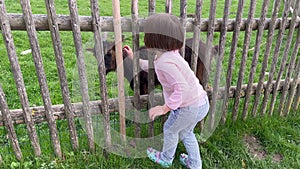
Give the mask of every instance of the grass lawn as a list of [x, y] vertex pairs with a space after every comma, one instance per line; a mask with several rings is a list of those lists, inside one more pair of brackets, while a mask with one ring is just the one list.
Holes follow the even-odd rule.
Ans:
[[[300, 116], [295, 112], [284, 118], [275, 116], [271, 117], [260, 117], [243, 121], [232, 122], [228, 120], [225, 125], [219, 125], [213, 135], [204, 143], [200, 145], [203, 163], [203, 168], [230, 168], [234, 169], [239, 168], [300, 168]], [[81, 149], [77, 152], [72, 151], [69, 140], [67, 136], [66, 123], [62, 122], [57, 122], [59, 127], [64, 158], [60, 159], [55, 158], [51, 148], [48, 131], [45, 124], [38, 125], [38, 133], [41, 143], [43, 153], [41, 157], [34, 157], [33, 153], [27, 140], [26, 132], [22, 133], [22, 130], [26, 130], [24, 126], [18, 126], [18, 133], [22, 150], [23, 150], [24, 160], [19, 162], [15, 159], [6, 138], [2, 135], [0, 139], [1, 151], [3, 162], [0, 168], [85, 168], [120, 168], [124, 169], [139, 168], [158, 168], [160, 167], [146, 158], [128, 158], [110, 153], [107, 160], [102, 153], [101, 148], [97, 149], [96, 153], [92, 154], [87, 151], [87, 141], [83, 130], [79, 130], [80, 145]], [[181, 168], [179, 161], [179, 154], [184, 152], [184, 146], [180, 142], [172, 168]], [[2, 128], [0, 132], [4, 132]]]
[[[245, 121], [241, 120], [234, 122], [229, 118], [224, 125], [219, 125], [213, 134], [205, 143], [201, 143], [201, 148], [203, 163], [203, 168], [291, 168], [300, 168], [300, 118], [298, 110], [290, 113], [286, 118], [278, 117], [275, 111], [272, 117], [265, 117], [249, 118]], [[73, 152], [70, 143], [66, 121], [57, 121], [62, 149], [64, 157], [60, 160], [54, 156], [49, 136], [49, 130], [46, 123], [41, 123], [36, 125], [42, 150], [42, 157], [35, 157], [30, 145], [25, 125], [16, 125], [16, 130], [24, 158], [22, 161], [16, 161], [4, 127], [0, 127], [0, 153], [2, 160], [0, 167], [5, 169], [12, 168], [101, 168], [160, 168], [146, 158], [128, 158], [110, 153], [106, 159], [99, 146], [93, 155], [88, 150], [88, 145], [86, 135], [79, 121], [76, 121], [80, 146], [80, 151]], [[13, 31], [13, 36], [29, 100], [31, 106], [37, 106], [42, 105], [42, 100], [33, 61], [31, 54], [21, 55], [23, 51], [30, 49], [27, 33], [23, 31]], [[46, 31], [40, 31], [38, 36], [51, 98], [53, 105], [62, 103], [62, 100], [50, 33]], [[76, 72], [76, 53], [74, 47], [72, 32], [61, 31], [61, 37], [67, 75], [73, 103], [81, 100], [78, 96], [78, 80]], [[10, 109], [20, 109], [20, 103], [6, 52], [0, 52], [0, 82], [5, 92]], [[241, 31], [237, 50], [235, 67], [232, 84], [236, 84], [242, 52], [244, 35]], [[117, 80], [114, 72], [107, 75], [107, 84], [110, 98], [117, 98]], [[110, 0], [100, 0], [100, 16], [112, 16], [112, 5]], [[46, 14], [45, 1], [31, 0], [31, 6], [34, 14]], [[68, 0], [55, 0], [57, 14], [69, 15]], [[8, 13], [22, 13], [19, 1], [7, 0], [5, 2]], [[84, 0], [77, 0], [79, 15], [90, 15], [89, 1]], [[227, 67], [231, 44], [232, 33], [227, 33], [224, 67]], [[90, 32], [81, 32], [84, 47], [90, 47], [94, 35]], [[130, 1], [121, 0], [121, 15], [130, 17]], [[139, 15], [145, 18], [148, 14], [148, 6], [147, 1], [139, 1]], [[181, 168], [178, 157], [180, 152], [184, 152], [184, 146], [180, 143], [172, 168]], [[204, 1], [202, 17], [209, 18], [210, 1]], [[223, 18], [224, 0], [217, 3], [217, 18]], [[164, 12], [165, 0], [156, 0], [156, 12]], [[235, 19], [238, 1], [232, 1], [230, 18]], [[259, 18], [263, 0], [257, 0], [255, 17]], [[173, 13], [179, 15], [179, 0], [173, 0]], [[246, 0], [243, 14], [243, 18], [247, 18], [250, 2]], [[194, 13], [195, 1], [188, 3], [187, 13]], [[245, 77], [249, 75], [252, 59], [248, 56]], [[256, 31], [253, 31], [249, 49], [254, 48]], [[125, 33], [125, 44], [131, 44], [131, 33]], [[97, 94], [91, 87], [91, 100], [99, 99]], [[3, 39], [0, 37], [0, 51], [6, 51]], [[118, 130], [118, 124], [112, 115], [112, 128]], [[215, 32], [213, 44], [217, 44], [219, 40], [219, 33]], [[128, 124], [127, 134], [132, 134], [134, 130], [132, 125]], [[259, 63], [263, 60], [264, 47], [260, 50]], [[255, 78], [255, 83], [257, 81], [261, 64], [259, 64]], [[132, 95], [131, 91], [126, 83], [126, 95]], [[201, 38], [206, 39], [206, 33], [202, 31]], [[109, 40], [113, 40], [113, 33], [109, 33]], [[272, 9], [269, 9], [268, 17], [271, 17]], [[267, 30], [262, 43], [266, 42]], [[248, 55], [252, 56], [254, 50], [250, 50]], [[230, 117], [231, 108], [228, 109], [228, 116]], [[146, 133], [148, 129], [144, 128], [142, 132]], [[243, 83], [248, 83], [246, 77]], [[272, 0], [269, 7], [272, 8]], [[225, 74], [221, 80], [225, 80]], [[156, 130], [160, 130], [160, 124]], [[278, 32], [275, 32], [275, 39]], [[91, 71], [91, 76], [95, 75]], [[285, 36], [283, 41], [287, 40]]]

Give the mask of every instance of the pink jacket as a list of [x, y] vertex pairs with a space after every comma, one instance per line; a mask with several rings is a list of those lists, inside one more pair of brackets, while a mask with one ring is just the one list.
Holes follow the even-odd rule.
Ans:
[[[180, 107], [184, 107], [193, 105], [198, 106], [205, 104], [205, 98], [207, 95], [206, 91], [203, 89], [194, 73], [190, 68], [188, 64], [184, 59], [179, 53], [178, 51], [169, 51], [165, 52], [154, 60], [155, 71], [160, 82], [163, 88], [163, 92], [165, 103], [170, 109], [174, 110]], [[142, 69], [146, 70], [148, 67], [148, 62], [144, 60], [141, 60], [140, 65]]]

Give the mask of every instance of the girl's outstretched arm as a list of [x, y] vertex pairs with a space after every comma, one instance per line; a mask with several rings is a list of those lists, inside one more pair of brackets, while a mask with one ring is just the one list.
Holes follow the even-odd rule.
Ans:
[[[139, 59], [139, 64], [142, 70], [146, 71], [147, 73], [148, 71], [148, 60]], [[126, 44], [123, 48], [124, 52], [127, 52], [129, 58], [132, 59], [133, 59], [134, 56], [133, 53], [132, 49], [127, 45]]]

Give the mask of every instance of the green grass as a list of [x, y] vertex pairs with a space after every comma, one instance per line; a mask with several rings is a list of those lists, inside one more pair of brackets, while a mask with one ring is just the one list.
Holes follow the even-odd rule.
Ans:
[[[274, 111], [274, 117], [267, 117], [249, 118], [245, 121], [239, 120], [233, 123], [230, 117], [231, 108], [228, 112], [228, 119], [225, 125], [219, 125], [214, 133], [201, 147], [203, 163], [203, 168], [300, 168], [300, 162], [300, 137], [300, 118], [298, 111], [292, 112], [287, 118], [278, 117]], [[80, 146], [79, 152], [72, 152], [66, 121], [57, 121], [62, 149], [64, 158], [60, 159], [55, 157], [51, 146], [48, 126], [45, 122], [36, 125], [42, 150], [42, 157], [35, 157], [28, 139], [26, 125], [15, 125], [24, 159], [18, 162], [15, 158], [9, 142], [5, 128], [0, 127], [0, 154], [3, 160], [0, 168], [125, 168], [159, 168], [155, 164], [144, 158], [137, 159], [127, 158], [110, 153], [108, 160], [103, 156], [101, 147], [97, 147], [96, 153], [92, 154], [88, 152], [88, 142], [79, 120], [76, 120]], [[30, 106], [37, 106], [42, 105], [40, 90], [36, 75], [35, 68], [31, 54], [21, 55], [22, 51], [30, 49], [29, 41], [25, 31], [13, 31], [13, 37], [27, 92], [29, 98]], [[62, 103], [62, 100], [50, 33], [46, 31], [40, 31], [38, 36], [51, 98], [53, 105]], [[80, 101], [76, 63], [76, 53], [74, 47], [72, 32], [61, 31], [61, 36], [67, 76], [71, 93], [72, 102]], [[5, 46], [2, 38], [0, 38], [1, 61], [0, 66], [0, 82], [5, 92], [10, 109], [17, 109], [21, 107], [7, 55]], [[99, 99], [99, 89], [95, 70], [93, 57], [87, 51], [85, 55], [88, 65], [89, 85], [90, 89], [89, 93], [92, 100]], [[260, 140], [261, 146], [267, 154], [264, 159], [258, 159], [249, 152], [243, 138], [247, 135], [254, 136]], [[244, 40], [244, 32], [241, 31], [237, 50], [235, 67], [232, 84], [236, 85]], [[117, 77], [113, 72], [107, 75], [107, 84], [110, 98], [117, 98]], [[100, 0], [100, 15], [105, 16], [112, 16], [112, 5], [110, 0]], [[45, 1], [31, 0], [31, 6], [34, 14], [46, 14]], [[67, 0], [55, 0], [57, 14], [69, 15], [68, 4]], [[22, 13], [19, 1], [5, 0], [8, 13]], [[90, 15], [90, 8], [87, 0], [77, 0], [80, 15]], [[225, 48], [224, 69], [227, 65], [232, 39], [232, 33], [228, 33]], [[84, 47], [91, 47], [93, 36], [92, 32], [81, 32]], [[130, 1], [121, 0], [121, 15], [130, 17]], [[145, 18], [148, 14], [148, 6], [147, 1], [139, 1], [139, 15]], [[249, 51], [244, 83], [247, 83], [252, 59], [253, 51]], [[119, 130], [118, 113], [111, 116], [111, 127], [115, 130]], [[180, 143], [172, 169], [181, 167], [178, 160], [179, 153], [184, 151], [184, 147]], [[223, 18], [224, 0], [217, 3], [217, 18]], [[209, 18], [209, 1], [204, 1], [202, 17]], [[156, 12], [164, 12], [164, 6], [165, 0], [156, 0]], [[230, 18], [235, 19], [238, 1], [232, 1]], [[175, 0], [173, 4], [173, 13], [179, 16], [179, 0]], [[258, 1], [254, 17], [259, 17], [263, 1]], [[187, 13], [194, 13], [195, 7], [195, 2], [188, 2]], [[247, 18], [250, 1], [246, 1], [242, 18]], [[127, 135], [134, 136], [134, 130], [132, 124], [128, 122]], [[252, 34], [249, 50], [255, 46], [256, 30]], [[125, 33], [125, 44], [131, 44], [131, 33]], [[219, 38], [219, 33], [215, 32], [213, 44], [218, 44]], [[257, 82], [262, 64], [258, 64], [255, 82]], [[264, 49], [262, 46], [259, 56], [259, 63], [262, 62]], [[143, 125], [142, 136], [147, 138], [147, 127]], [[274, 162], [273, 157], [279, 154], [283, 158], [278, 162]], [[126, 95], [133, 95], [129, 88], [126, 80]], [[156, 122], [156, 133], [160, 131], [161, 124]], [[271, 62], [274, 49], [270, 51], [269, 66]], [[262, 43], [266, 42], [267, 31], [265, 31]], [[114, 41], [113, 33], [109, 33], [109, 40]], [[206, 38], [206, 33], [202, 32], [201, 36], [204, 41]], [[271, 17], [272, 10], [268, 9], [268, 17]], [[277, 30], [274, 37], [273, 46], [276, 42]], [[220, 79], [225, 80], [225, 71]], [[285, 44], [287, 32], [285, 33], [283, 44]]]
[[[220, 125], [211, 137], [204, 143], [200, 145], [203, 163], [203, 168], [294, 168], [300, 168], [300, 136], [300, 116], [295, 112], [284, 118], [276, 116], [268, 117], [251, 118], [246, 121], [242, 121], [232, 122], [229, 118], [225, 125]], [[26, 134], [24, 134], [25, 126], [19, 125], [17, 131], [22, 150], [25, 159], [19, 162], [14, 158], [6, 139], [1, 137], [2, 157], [4, 161], [0, 168], [91, 168], [157, 168], [159, 167], [146, 158], [127, 158], [113, 154], [109, 154], [108, 160], [103, 156], [101, 147], [97, 147], [96, 153], [92, 154], [88, 152], [87, 142], [85, 133], [77, 124], [81, 149], [77, 152], [72, 152], [66, 128], [66, 123], [62, 121], [58, 123], [62, 147], [64, 155], [63, 159], [59, 159], [55, 157], [51, 150], [49, 135], [45, 124], [41, 124], [37, 126], [39, 132], [38, 133], [41, 142], [43, 155], [35, 158], [31, 151]], [[259, 140], [261, 148], [266, 154], [264, 158], [260, 159], [254, 156], [247, 147], [243, 137], [248, 135], [254, 136]], [[172, 168], [181, 168], [178, 159], [179, 153], [184, 152], [184, 147], [180, 142]], [[273, 160], [276, 155], [280, 155], [279, 162]]]

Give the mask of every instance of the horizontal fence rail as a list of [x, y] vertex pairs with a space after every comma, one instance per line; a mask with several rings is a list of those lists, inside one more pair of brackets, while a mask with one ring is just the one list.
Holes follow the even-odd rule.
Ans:
[[[35, 123], [40, 123], [46, 121], [45, 110], [43, 106], [37, 107], [32, 107], [32, 115]], [[22, 109], [11, 110], [11, 117], [13, 124], [24, 124], [25, 120], [22, 114], [23, 113]], [[54, 105], [53, 107], [54, 115], [55, 120], [61, 120], [66, 119], [66, 115], [64, 105]], [[118, 98], [108, 99], [108, 110], [110, 113], [119, 112], [118, 102]], [[99, 110], [99, 106], [103, 106], [103, 101], [90, 101], [91, 114], [95, 115], [96, 114], [101, 114], [101, 111]], [[73, 103], [74, 109], [74, 117], [83, 117], [84, 114], [82, 110], [83, 104], [79, 102], [80, 103]], [[133, 103], [134, 103], [134, 96], [130, 96], [125, 98], [125, 106], [126, 104], [125, 110], [132, 110], [136, 108]], [[140, 98], [140, 105], [141, 109], [143, 108], [147, 108], [148, 104], [148, 100], [149, 100], [147, 95], [142, 95]], [[236, 86], [230, 86], [228, 97], [231, 98], [235, 98], [236, 90]], [[240, 98], [244, 98], [246, 95], [246, 90], [248, 85], [241, 85], [241, 91], [239, 95]], [[225, 93], [225, 87], [218, 89], [218, 95], [215, 99], [220, 99], [224, 97]], [[163, 101], [162, 94], [155, 94], [153, 99], [157, 102]], [[258, 83], [253, 83], [250, 94], [254, 95], [257, 88]], [[277, 91], [282, 91], [285, 83], [285, 81], [281, 80], [277, 89]], [[4, 126], [4, 119], [2, 115], [0, 115], [0, 126]], [[212, 95], [212, 89], [207, 90], [210, 99]], [[267, 82], [263, 83], [263, 88], [266, 89]], [[273, 93], [275, 90], [271, 89], [267, 92]], [[290, 82], [295, 82], [295, 80], [291, 79]], [[300, 85], [300, 80], [298, 80], [297, 84]], [[273, 81], [272, 84], [274, 85], [276, 81]], [[292, 88], [291, 84], [289, 88]]]
[[[12, 30], [27, 30], [24, 24], [23, 15], [19, 14], [8, 14], [8, 19]], [[41, 14], [33, 14], [33, 19], [35, 24], [38, 31], [49, 31], [48, 20], [47, 15]], [[57, 22], [59, 30], [64, 31], [72, 31], [70, 15], [57, 15]], [[92, 24], [92, 16], [78, 16], [79, 18], [80, 31], [93, 31]], [[113, 16], [101, 16], [100, 19], [101, 30], [104, 32], [107, 31], [114, 31], [113, 24]], [[121, 27], [123, 32], [132, 32], [132, 18], [128, 17], [121, 17]], [[186, 32], [192, 32], [194, 27], [194, 18], [186, 18]], [[208, 29], [209, 18], [202, 18], [199, 26], [205, 33]], [[234, 31], [234, 26], [237, 20], [233, 19], [228, 19], [227, 32], [231, 32]], [[221, 31], [222, 19], [216, 19], [214, 25], [214, 31], [217, 32]], [[260, 18], [254, 18], [252, 25], [252, 30], [257, 30], [260, 22]], [[241, 23], [240, 30], [245, 31], [247, 23], [248, 25], [247, 19], [242, 18]], [[271, 20], [270, 18], [266, 18], [265, 23], [264, 30], [268, 30]], [[145, 19], [143, 18], [137, 18], [137, 21], [139, 24], [141, 32], [142, 30], [143, 23]], [[280, 28], [281, 18], [277, 18], [275, 26], [276, 30]], [[286, 25], [286, 29], [290, 27], [291, 18], [289, 18]], [[300, 18], [297, 18], [295, 27], [299, 28]]]

